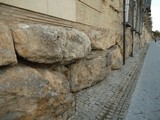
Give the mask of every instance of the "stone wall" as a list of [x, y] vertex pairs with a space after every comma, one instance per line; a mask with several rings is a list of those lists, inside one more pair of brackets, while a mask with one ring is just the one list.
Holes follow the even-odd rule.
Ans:
[[152, 40], [152, 36], [151, 32], [149, 32], [146, 26], [143, 27], [142, 36], [142, 43], [143, 45], [151, 41]]
[[[64, 120], [72, 118], [75, 114], [75, 95], [83, 89], [93, 86], [106, 78], [111, 71], [117, 70], [122, 67], [122, 55], [123, 51], [122, 26], [120, 18], [121, 11], [118, 12], [118, 7], [113, 6], [115, 1], [110, 1], [103, 0], [104, 3], [103, 7], [108, 7], [107, 12], [102, 11], [106, 16], [108, 22], [104, 22], [105, 18], [103, 14], [98, 17], [103, 16], [102, 22], [97, 22], [96, 20], [95, 16], [89, 16], [95, 18], [88, 21], [82, 15], [82, 22], [80, 18], [78, 23], [57, 18], [9, 6], [0, 4], [0, 44], [0, 50], [1, 48], [0, 57], [0, 109], [1, 107], [0, 115], [0, 119], [32, 120], [35, 119], [46, 120]], [[134, 49], [137, 50], [136, 54], [140, 51], [138, 50], [142, 44], [141, 38], [144, 37], [146, 41], [150, 39], [150, 35], [147, 35], [148, 32], [145, 28], [145, 34], [139, 37], [139, 35], [135, 33]], [[131, 29], [128, 27], [126, 34], [126, 59], [130, 56], [132, 49]], [[89, 4], [84, 0], [77, 1], [80, 7], [76, 9], [81, 9], [83, 5]], [[108, 18], [113, 12], [115, 16], [112, 18]], [[115, 6], [121, 6], [119, 2]], [[95, 4], [91, 4], [90, 7], [94, 7]], [[99, 7], [97, 7], [96, 10], [99, 11]], [[106, 27], [102, 28], [103, 24]], [[78, 12], [77, 16], [81, 14]]]
[[21, 119], [25, 120], [34, 119], [68, 119], [74, 115], [75, 101], [73, 93], [79, 91], [83, 89], [91, 86], [101, 81], [106, 77], [110, 70], [119, 69], [122, 65], [122, 55], [119, 47], [115, 44], [118, 36], [114, 37], [112, 42], [107, 41], [107, 46], [104, 44], [99, 45], [99, 42], [95, 42], [94, 39], [101, 40], [103, 43], [106, 40], [104, 36], [99, 36], [105, 32], [109, 34], [109, 31], [97, 30], [88, 32], [87, 34], [83, 32], [73, 28], [40, 24], [34, 24], [24, 23], [12, 24], [8, 25], [2, 22], [1, 21], [0, 28], [0, 42], [4, 44], [0, 45], [1, 50], [0, 61], [1, 68], [0, 71], [1, 92], [0, 95], [1, 100], [0, 105], [2, 110], [0, 113], [0, 119]]
[[122, 1], [118, 1], [108, 0], [95, 0], [91, 2], [92, 1], [86, 0], [64, 0], [66, 1], [60, 0], [39, 0], [38, 2], [35, 0], [26, 0], [28, 1], [23, 0], [19, 1], [20, 0], [0, 0], [0, 3], [4, 3], [10, 5], [33, 11], [60, 18], [73, 21], [78, 22], [89, 25], [99, 27], [109, 27], [109, 28], [121, 30], [122, 28], [121, 24], [123, 20], [122, 13]]
[[107, 27], [114, 30], [121, 31], [122, 29], [122, 23], [123, 19], [122, 12], [123, 8], [122, 7], [123, 3], [122, 1], [104, 0], [95, 0], [91, 2], [88, 0], [76, 0], [76, 21], [81, 23], [85, 23], [85, 24], [94, 26], [99, 27]]

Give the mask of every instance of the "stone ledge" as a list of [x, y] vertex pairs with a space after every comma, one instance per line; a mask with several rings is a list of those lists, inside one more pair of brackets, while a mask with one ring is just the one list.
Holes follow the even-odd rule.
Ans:
[[[101, 27], [96, 27], [91, 25], [83, 24], [85, 23], [76, 22], [60, 18], [56, 17], [55, 17], [41, 13], [36, 12], [34, 11], [28, 10], [21, 8], [9, 5], [2, 3], [0, 3], [0, 16], [1, 14], [0, 20], [8, 24], [13, 23], [35, 23], [53, 25], [66, 27], [75, 28], [85, 31], [88, 31], [90, 29], [98, 29], [96, 28], [104, 29]], [[106, 26], [105, 28], [110, 29], [113, 31], [114, 31], [118, 32], [122, 34], [121, 32], [116, 29]]]
[[1, 20], [6, 22], [8, 23], [12, 22], [17, 23], [22, 22], [39, 23], [46, 23], [52, 25], [58, 25], [66, 27], [72, 27], [76, 28], [85, 29], [92, 27], [94, 28], [94, 26], [92, 26], [85, 24], [75, 22], [67, 20], [60, 18], [55, 17], [48, 15], [44, 15], [46, 14], [36, 12], [29, 10], [24, 9], [17, 7], [9, 5], [2, 3], [0, 3], [0, 9], [1, 13], [0, 11], [1, 18], [0, 18]]

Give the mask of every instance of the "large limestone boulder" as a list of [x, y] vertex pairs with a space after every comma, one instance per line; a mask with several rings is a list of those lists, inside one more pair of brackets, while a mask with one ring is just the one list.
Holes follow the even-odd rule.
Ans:
[[106, 63], [106, 55], [105, 51], [101, 52], [92, 52], [86, 59], [78, 61], [70, 66], [70, 78], [71, 90], [74, 92], [78, 91], [85, 88], [89, 87], [102, 80], [106, 77], [108, 70], [107, 72]]
[[16, 56], [14, 48], [13, 41], [10, 30], [9, 29], [5, 24], [1, 23], [0, 24], [0, 66], [11, 64], [16, 64], [17, 62]]
[[111, 69], [114, 70], [121, 68], [121, 67], [123, 63], [123, 58], [119, 48], [116, 44], [115, 46], [111, 47], [108, 51], [107, 58], [107, 66], [111, 66]]
[[115, 45], [116, 41], [120, 35], [119, 33], [110, 29], [104, 29], [102, 30], [89, 30], [91, 31], [87, 33], [91, 41], [92, 50], [93, 49], [105, 50], [107, 49], [114, 45]]
[[84, 33], [79, 31], [75, 29], [66, 28], [67, 32], [66, 31], [67, 35], [66, 35], [67, 37], [65, 41], [67, 43], [65, 44], [63, 49], [62, 49], [64, 56], [63, 60], [64, 62], [67, 61], [65, 62], [71, 61], [75, 59], [77, 59], [85, 57], [91, 50], [91, 43], [89, 38]]
[[[17, 65], [13, 67], [4, 67], [0, 69], [0, 109], [1, 107], [0, 114], [0, 119], [5, 120], [31, 120], [35, 119], [42, 120], [53, 120], [60, 116], [62, 117], [64, 113], [71, 109], [74, 105], [74, 98], [70, 91], [69, 83], [68, 82], [63, 74], [56, 72], [51, 72], [47, 70], [45, 70], [39, 69], [38, 71], [30, 67], [28, 67], [24, 65]], [[63, 116], [66, 118], [68, 116]], [[72, 111], [73, 115], [74, 111]]]
[[91, 48], [90, 41], [89, 39], [84, 33], [74, 29], [61, 27], [44, 25], [40, 24], [28, 24], [30, 25], [24, 24], [19, 24], [18, 26], [13, 29], [12, 30], [13, 35], [15, 44], [15, 47], [18, 54], [22, 57], [28, 60], [34, 62], [43, 63], [47, 63], [63, 62], [63, 63], [75, 60], [76, 59], [82, 58], [88, 54], [90, 52]]
[[52, 63], [61, 61], [63, 59], [62, 48], [63, 45], [61, 44], [65, 44], [64, 40], [66, 39], [65, 32], [66, 32], [64, 28], [59, 27], [55, 27], [39, 25], [33, 25], [19, 24], [17, 28], [11, 30], [13, 34], [15, 46], [17, 52], [20, 56], [25, 58], [30, 61], [41, 63]]

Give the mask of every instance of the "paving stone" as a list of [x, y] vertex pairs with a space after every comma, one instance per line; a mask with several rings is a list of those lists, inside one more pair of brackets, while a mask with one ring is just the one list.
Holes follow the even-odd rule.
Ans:
[[[75, 119], [76, 120], [103, 120], [101, 119], [107, 120], [111, 120], [113, 117], [116, 120], [124, 118], [124, 115], [127, 109], [126, 104], [126, 103], [129, 104], [129, 102], [125, 99], [131, 96], [132, 90], [129, 89], [133, 88], [132, 89], [135, 87], [131, 84], [135, 84], [136, 80], [129, 79], [133, 77], [132, 73], [133, 74], [135, 74], [139, 67], [138, 65], [143, 63], [140, 62], [139, 64], [139, 60], [138, 56], [134, 56], [136, 57], [128, 58], [125, 65], [119, 70], [114, 71], [110, 74], [108, 78], [107, 78], [101, 82], [94, 86], [81, 91], [80, 92], [76, 94], [76, 112], [79, 114], [76, 114]], [[128, 93], [127, 94], [127, 95], [124, 94]], [[144, 57], [143, 55], [142, 58]]]

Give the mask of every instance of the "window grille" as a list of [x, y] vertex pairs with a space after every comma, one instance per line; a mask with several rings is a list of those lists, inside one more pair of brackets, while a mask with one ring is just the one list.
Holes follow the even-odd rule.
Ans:
[[145, 0], [144, 4], [145, 2], [145, 8], [150, 8], [151, 4], [151, 0]]
[[142, 32], [143, 22], [143, 17], [142, 4], [142, 0], [136, 0], [137, 4], [136, 8], [137, 6], [136, 11], [136, 17], [135, 28], [136, 32], [141, 33]]
[[126, 10], [126, 20], [125, 21], [127, 26], [132, 27], [134, 27], [133, 18], [134, 20], [134, 0], [126, 0], [126, 6], [125, 4]]

